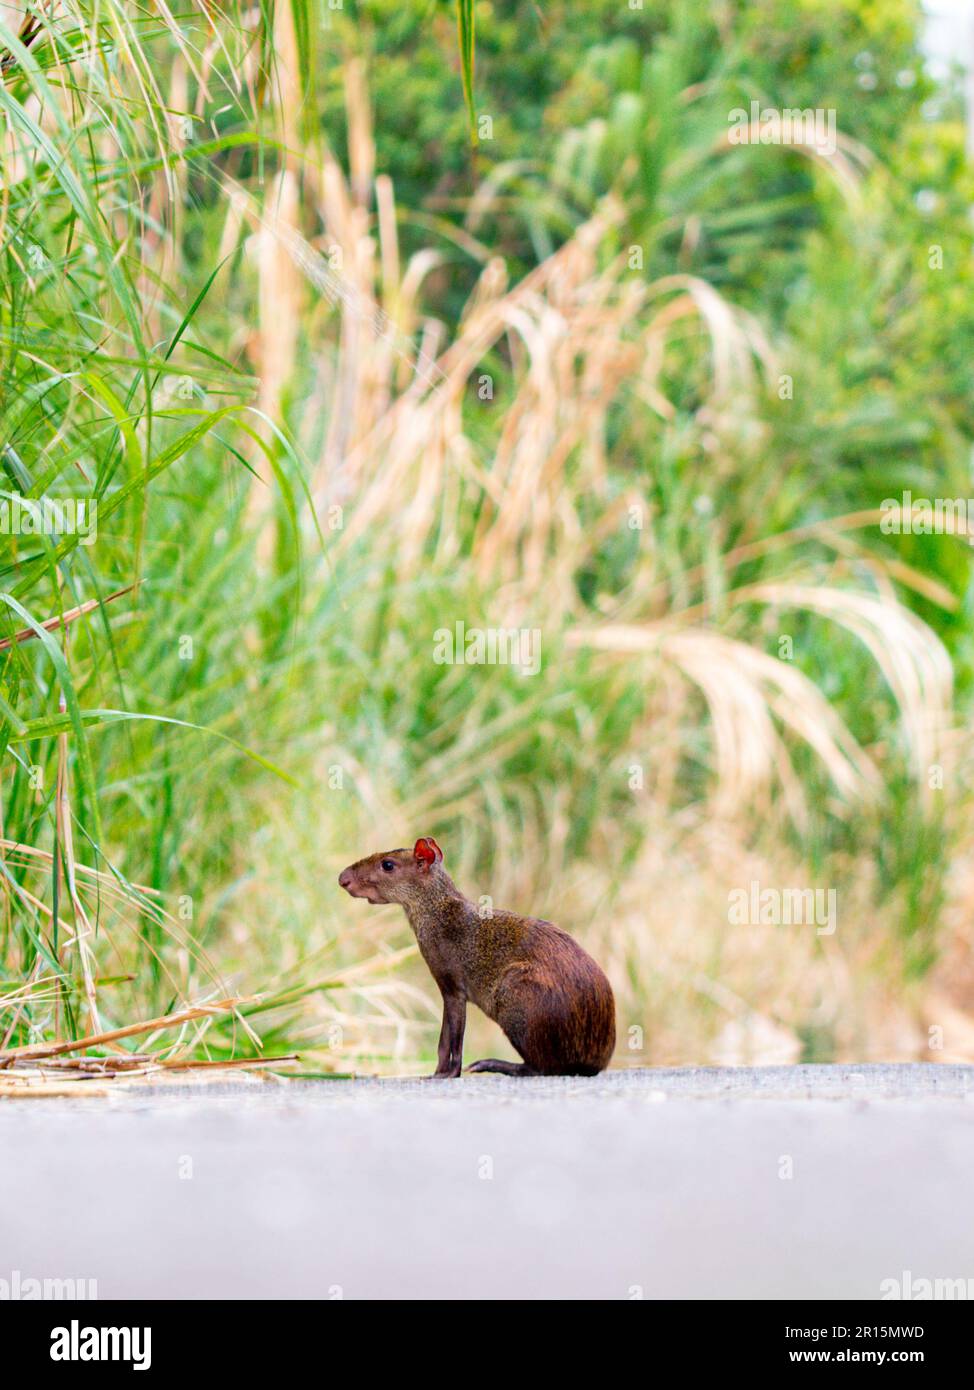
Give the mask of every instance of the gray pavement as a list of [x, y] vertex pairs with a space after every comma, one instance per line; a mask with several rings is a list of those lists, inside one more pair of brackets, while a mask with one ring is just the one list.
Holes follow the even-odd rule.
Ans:
[[922, 1065], [615, 1070], [593, 1080], [466, 1077], [456, 1082], [366, 1080], [275, 1083], [257, 1081], [131, 1089], [88, 1100], [0, 1100], [0, 1277], [95, 1279], [98, 1297], [591, 1298], [879, 1298], [885, 1280], [964, 1279], [974, 1288], [974, 1066]]

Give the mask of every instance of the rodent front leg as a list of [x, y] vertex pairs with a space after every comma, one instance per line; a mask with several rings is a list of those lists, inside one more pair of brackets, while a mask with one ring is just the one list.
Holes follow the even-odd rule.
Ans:
[[452, 990], [442, 992], [444, 1011], [438, 1050], [438, 1064], [434, 1076], [442, 1078], [458, 1078], [462, 1068], [462, 1056], [466, 1009], [466, 997], [461, 993]]

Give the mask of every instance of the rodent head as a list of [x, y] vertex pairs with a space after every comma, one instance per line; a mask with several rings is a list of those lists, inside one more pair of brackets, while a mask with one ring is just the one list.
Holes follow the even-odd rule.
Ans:
[[393, 903], [406, 904], [416, 901], [427, 893], [444, 856], [436, 842], [430, 836], [418, 839], [412, 850], [402, 848], [372, 855], [357, 862], [344, 869], [339, 876], [339, 885], [353, 897], [365, 899], [374, 905]]

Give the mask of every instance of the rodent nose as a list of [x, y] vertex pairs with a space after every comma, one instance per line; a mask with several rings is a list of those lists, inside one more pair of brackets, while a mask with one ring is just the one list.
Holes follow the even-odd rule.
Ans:
[[341, 887], [347, 889], [352, 881], [352, 876], [349, 870], [344, 870], [339, 876], [338, 882]]

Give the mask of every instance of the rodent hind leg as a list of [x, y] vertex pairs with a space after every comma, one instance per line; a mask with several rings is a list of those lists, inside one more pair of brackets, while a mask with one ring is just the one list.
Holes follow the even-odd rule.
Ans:
[[478, 1061], [472, 1064], [466, 1069], [468, 1073], [485, 1072], [493, 1072], [507, 1075], [528, 1076], [539, 1075], [536, 1071], [523, 1062], [517, 1063], [499, 1059], [487, 1058]]

